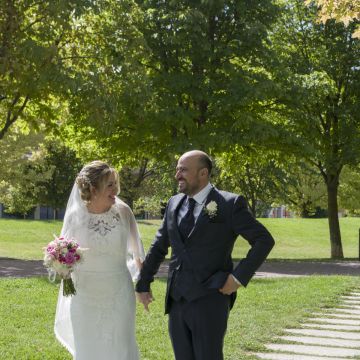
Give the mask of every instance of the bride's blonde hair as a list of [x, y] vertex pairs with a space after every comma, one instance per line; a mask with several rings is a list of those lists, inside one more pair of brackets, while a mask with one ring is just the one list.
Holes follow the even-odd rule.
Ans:
[[80, 192], [81, 199], [86, 203], [90, 203], [92, 194], [91, 193], [92, 187], [101, 192], [103, 190], [108, 179], [111, 174], [115, 174], [116, 185], [115, 183], [116, 190], [116, 194], [118, 194], [120, 189], [119, 186], [119, 177], [117, 171], [106, 163], [102, 161], [97, 160], [85, 165], [79, 173], [76, 179], [76, 183], [79, 188]]

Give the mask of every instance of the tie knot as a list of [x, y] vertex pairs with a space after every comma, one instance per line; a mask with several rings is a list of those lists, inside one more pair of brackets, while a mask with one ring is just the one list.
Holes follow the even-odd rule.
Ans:
[[192, 211], [194, 210], [196, 203], [196, 201], [192, 198], [188, 198], [188, 209]]

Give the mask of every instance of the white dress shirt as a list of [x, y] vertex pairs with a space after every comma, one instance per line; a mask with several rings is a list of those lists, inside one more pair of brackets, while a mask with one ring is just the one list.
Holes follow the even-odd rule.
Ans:
[[[194, 194], [193, 198], [196, 202], [193, 214], [194, 214], [195, 224], [197, 220], [206, 201], [208, 195], [212, 189], [213, 188], [212, 184], [208, 183], [202, 190], [195, 195]], [[181, 208], [179, 209], [177, 221], [177, 222], [179, 226], [181, 220], [185, 215], [188, 209], [188, 201], [189, 197], [187, 197], [183, 202]]]

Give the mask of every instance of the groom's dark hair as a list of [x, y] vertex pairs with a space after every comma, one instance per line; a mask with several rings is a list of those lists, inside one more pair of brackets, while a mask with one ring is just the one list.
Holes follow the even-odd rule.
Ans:
[[199, 156], [199, 163], [202, 169], [203, 168], [207, 168], [209, 176], [211, 175], [211, 173], [213, 166], [211, 158], [205, 153], [201, 153]]

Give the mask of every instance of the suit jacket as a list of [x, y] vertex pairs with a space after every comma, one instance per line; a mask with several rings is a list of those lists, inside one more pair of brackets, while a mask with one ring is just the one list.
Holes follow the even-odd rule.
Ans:
[[[165, 313], [169, 312], [169, 291], [174, 273], [181, 267], [191, 268], [193, 275], [198, 283], [206, 289], [218, 289], [223, 286], [230, 272], [239, 280], [242, 285], [246, 286], [258, 268], [264, 261], [274, 245], [274, 240], [266, 228], [255, 219], [249, 211], [245, 199], [241, 196], [212, 188], [206, 200], [205, 205], [200, 214], [192, 231], [187, 239], [183, 240], [179, 232], [177, 221], [178, 210], [187, 195], [181, 194], [173, 196], [169, 201], [165, 212], [163, 221], [147, 254], [136, 287], [137, 292], [146, 292], [150, 290], [150, 284], [168, 252], [168, 248], [171, 247], [171, 254], [165, 304]], [[251, 247], [247, 255], [234, 269], [231, 255], [235, 241], [239, 234], [248, 241]], [[212, 201], [216, 202], [217, 206], [216, 216], [210, 217], [205, 209], [207, 204]], [[236, 299], [234, 293], [231, 306]]]

